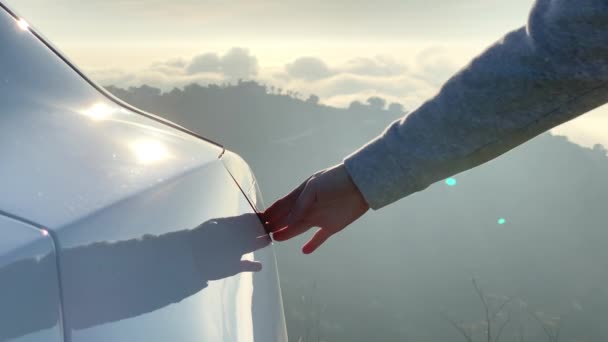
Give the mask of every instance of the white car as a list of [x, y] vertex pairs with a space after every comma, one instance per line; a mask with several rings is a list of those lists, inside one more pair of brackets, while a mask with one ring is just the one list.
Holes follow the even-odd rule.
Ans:
[[235, 154], [176, 125], [123, 103], [92, 82], [27, 24], [4, 5], [0, 3], [0, 341], [80, 342], [141, 341], [251, 341], [270, 342], [287, 340], [274, 253], [270, 240], [256, 214], [259, 197], [254, 177], [246, 163]]

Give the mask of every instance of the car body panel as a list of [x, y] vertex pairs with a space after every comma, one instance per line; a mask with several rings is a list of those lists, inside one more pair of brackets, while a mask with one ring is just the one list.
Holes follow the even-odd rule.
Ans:
[[260, 212], [265, 209], [265, 204], [259, 188], [259, 185], [249, 165], [237, 154], [231, 151], [226, 150], [221, 159], [228, 171], [240, 187], [242, 191], [250, 201], [251, 205]]
[[114, 102], [91, 85], [28, 31], [21, 30], [15, 19], [0, 9], [0, 36], [3, 46], [0, 58], [0, 99], [2, 106], [2, 124], [0, 128], [0, 154], [3, 158], [0, 168], [0, 184], [5, 192], [13, 196], [0, 196], [0, 209], [48, 227], [60, 227], [92, 213], [101, 208], [214, 160], [222, 153], [222, 148], [146, 117]]
[[28, 224], [6, 216], [0, 216], [0, 341], [31, 342], [41, 341], [56, 342], [63, 341], [60, 298], [57, 267], [54, 243], [47, 231], [39, 229]]
[[61, 267], [66, 333], [71, 335], [70, 341], [131, 341], [135, 340], [158, 341], [286, 341], [275, 260], [270, 240], [253, 210], [221, 163], [217, 161], [128, 199], [57, 231], [57, 238], [61, 247], [59, 257]]
[[[67, 341], [287, 341], [274, 252], [269, 238], [255, 212], [259, 196], [246, 197], [237, 181], [248, 191], [254, 178], [247, 164], [236, 155], [183, 129], [137, 110], [114, 99], [85, 77], [9, 11], [0, 10], [0, 104], [2, 111], [0, 130], [0, 183], [4, 195], [0, 197], [0, 212], [43, 229], [55, 247], [56, 280], [42, 279], [60, 290], [63, 338]], [[228, 168], [221, 156], [238, 160]], [[53, 341], [46, 337], [30, 341]]]

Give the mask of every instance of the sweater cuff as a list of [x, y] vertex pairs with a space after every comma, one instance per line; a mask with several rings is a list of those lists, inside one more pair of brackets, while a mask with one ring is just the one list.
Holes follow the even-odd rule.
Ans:
[[377, 210], [421, 189], [416, 183], [410, 168], [403, 168], [400, 163], [392, 154], [382, 136], [380, 136], [350, 155], [344, 159], [344, 165], [351, 178], [362, 194], [370, 208]]

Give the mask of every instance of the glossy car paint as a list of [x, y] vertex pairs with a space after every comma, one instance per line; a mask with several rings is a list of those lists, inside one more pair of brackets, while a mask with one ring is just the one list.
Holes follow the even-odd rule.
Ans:
[[[2, 111], [0, 130], [0, 184], [4, 192], [0, 199], [0, 211], [35, 226], [47, 228], [56, 247], [57, 279], [44, 281], [60, 287], [63, 339], [70, 341], [286, 341], [286, 334], [275, 260], [271, 244], [251, 205], [257, 205], [255, 196], [248, 200], [238, 186], [250, 193], [253, 176], [247, 165], [235, 155], [184, 131], [142, 115], [102, 92], [33, 34], [29, 28], [8, 12], [0, 9], [0, 107]], [[49, 329], [45, 324], [34, 324], [20, 336], [33, 336]], [[25, 307], [37, 307], [25, 299]], [[46, 337], [30, 341], [50, 341]]]
[[62, 274], [66, 332], [72, 333], [71, 341], [131, 341], [136, 340], [159, 341], [278, 341], [285, 335], [273, 256], [266, 248], [270, 241], [249, 204], [221, 163], [216, 162], [101, 211], [81, 222], [77, 222], [58, 231], [58, 238], [61, 243], [60, 265]]
[[233, 152], [229, 151], [225, 151], [221, 158], [226, 168], [240, 187], [242, 191], [250, 201], [251, 205], [260, 212], [265, 209], [265, 204], [259, 188], [259, 185], [252, 171], [249, 166], [240, 156]]
[[56, 258], [54, 244], [48, 232], [8, 217], [0, 215], [0, 341], [7, 341], [32, 342], [39, 341], [58, 342], [63, 340], [62, 333], [61, 311]]

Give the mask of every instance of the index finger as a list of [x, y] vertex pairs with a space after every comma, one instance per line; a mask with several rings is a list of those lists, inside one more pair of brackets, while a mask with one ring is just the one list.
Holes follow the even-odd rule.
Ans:
[[274, 232], [284, 227], [287, 223], [287, 219], [300, 194], [308, 182], [309, 178], [286, 196], [278, 200], [260, 215], [265, 223], [265, 227], [268, 232]]

